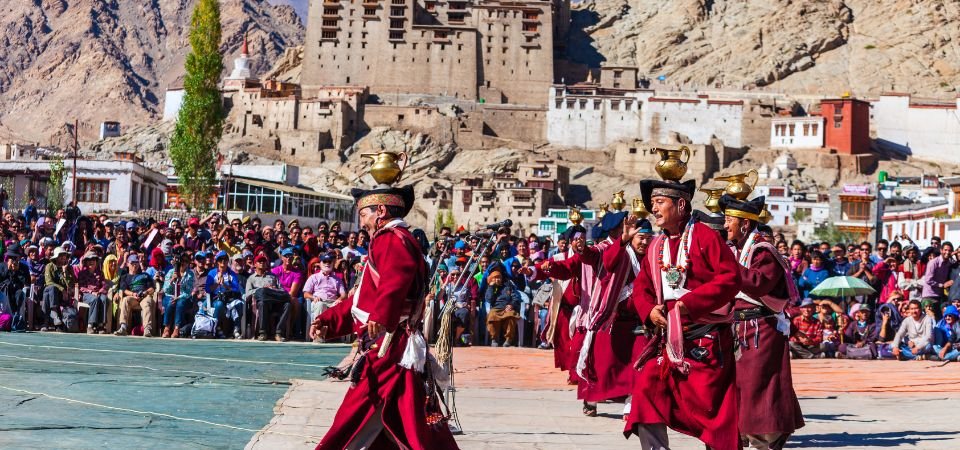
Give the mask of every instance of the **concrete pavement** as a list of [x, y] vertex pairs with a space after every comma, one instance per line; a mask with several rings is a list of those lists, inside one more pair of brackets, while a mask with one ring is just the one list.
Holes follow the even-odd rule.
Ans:
[[[795, 383], [807, 423], [790, 441], [789, 448], [932, 449], [960, 448], [960, 435], [953, 424], [960, 395], [954, 390], [960, 375], [960, 365], [925, 362], [810, 360], [793, 362]], [[456, 438], [464, 449], [584, 449], [639, 448], [637, 439], [625, 440], [622, 435], [622, 404], [600, 404], [598, 418], [583, 418], [573, 387], [566, 384], [564, 375], [553, 369], [552, 352], [529, 349], [456, 348], [455, 357], [457, 392], [456, 402], [465, 434]], [[250, 441], [248, 449], [312, 448], [327, 429], [349, 384], [342, 382], [297, 380], [277, 405], [274, 420]], [[702, 444], [686, 436], [671, 434], [671, 446], [676, 449], [703, 449]]]

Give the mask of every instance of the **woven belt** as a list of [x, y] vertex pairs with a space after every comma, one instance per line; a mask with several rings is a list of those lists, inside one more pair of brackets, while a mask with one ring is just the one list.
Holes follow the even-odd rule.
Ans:
[[744, 321], [775, 316], [776, 313], [765, 307], [757, 307], [755, 308], [738, 310], [734, 311], [734, 321]]

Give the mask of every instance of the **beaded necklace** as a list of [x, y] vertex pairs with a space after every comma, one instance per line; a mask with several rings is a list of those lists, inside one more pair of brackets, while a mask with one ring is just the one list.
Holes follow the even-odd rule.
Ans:
[[[680, 247], [678, 251], [678, 259], [676, 265], [672, 265], [666, 262], [665, 253], [669, 243], [666, 238], [660, 248], [659, 257], [658, 261], [661, 272], [665, 272], [665, 279], [671, 288], [675, 289], [679, 286], [682, 277], [686, 272], [690, 259], [690, 246], [689, 237], [692, 231], [694, 221], [690, 220], [685, 227], [684, 231], [681, 236]], [[681, 255], [683, 259], [681, 264]]]

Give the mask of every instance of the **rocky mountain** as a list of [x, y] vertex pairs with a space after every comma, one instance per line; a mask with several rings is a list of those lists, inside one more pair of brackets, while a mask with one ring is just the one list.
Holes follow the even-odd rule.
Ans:
[[300, 17], [305, 21], [307, 17], [308, 8], [309, 4], [309, 0], [269, 0], [271, 4], [284, 5], [288, 5], [292, 6]]
[[875, 95], [885, 91], [909, 92], [927, 96], [952, 97], [960, 85], [960, 1], [855, 0], [591, 0], [579, 4], [573, 15], [575, 22], [583, 31], [572, 36], [572, 59], [581, 62], [636, 66], [641, 73], [653, 79], [664, 75], [666, 85], [693, 88], [719, 87], [727, 89], [754, 88], [773, 89], [796, 93], [824, 93], [834, 95], [849, 91], [857, 95]]
[[[21, 140], [46, 144], [70, 142], [73, 118], [80, 120], [80, 140], [95, 140], [101, 120], [119, 120], [125, 129], [149, 123], [162, 113], [165, 89], [179, 83], [183, 75], [183, 61], [189, 50], [189, 24], [195, 0], [122, 1], [118, 0], [18, 0], [6, 2], [0, 10], [0, 127]], [[225, 71], [229, 71], [246, 33], [250, 42], [253, 68], [261, 73], [269, 69], [286, 48], [301, 44], [304, 36], [303, 24], [291, 6], [270, 4], [265, 0], [220, 0], [223, 29], [222, 46]]]

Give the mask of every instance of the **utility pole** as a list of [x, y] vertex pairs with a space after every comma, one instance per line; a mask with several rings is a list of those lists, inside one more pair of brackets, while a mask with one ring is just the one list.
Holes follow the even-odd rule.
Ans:
[[78, 146], [78, 138], [79, 132], [78, 121], [79, 120], [75, 119], [74, 130], [74, 150], [73, 154], [72, 193], [72, 198], [73, 206], [77, 208], [77, 188], [78, 184], [77, 179], [77, 168]]

